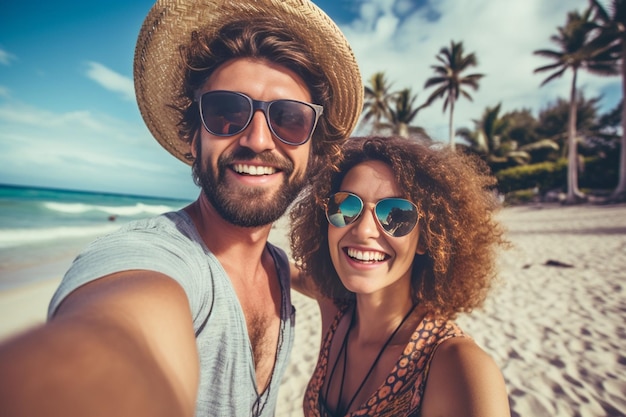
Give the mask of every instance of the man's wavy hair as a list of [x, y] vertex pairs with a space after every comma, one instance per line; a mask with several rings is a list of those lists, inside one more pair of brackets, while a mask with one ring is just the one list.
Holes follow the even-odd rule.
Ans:
[[468, 312], [482, 304], [495, 277], [495, 259], [497, 246], [508, 244], [503, 237], [503, 229], [493, 216], [499, 205], [493, 189], [496, 180], [489, 175], [487, 167], [479, 159], [456, 153], [447, 148], [439, 149], [427, 147], [412, 140], [396, 137], [364, 137], [350, 139], [343, 145], [344, 157], [337, 171], [326, 170], [307, 188], [290, 213], [292, 227], [291, 236], [291, 250], [296, 263], [316, 285], [323, 295], [340, 304], [355, 297], [344, 287], [333, 266], [328, 247], [328, 225], [324, 208], [328, 197], [339, 190], [342, 181], [348, 171], [360, 163], [371, 160], [380, 161], [391, 167], [403, 196], [416, 204], [418, 208], [419, 245], [427, 250], [424, 255], [415, 255], [412, 270], [412, 295], [415, 301], [445, 318], [453, 319], [461, 312]]
[[[254, 20], [246, 20], [227, 24], [214, 36], [208, 36], [200, 32], [193, 32], [191, 42], [180, 49], [185, 68], [183, 92], [173, 107], [181, 113], [181, 120], [179, 124], [179, 138], [189, 144], [202, 126], [198, 106], [195, 101], [197, 92], [216, 69], [227, 61], [237, 58], [248, 58], [264, 60], [284, 66], [301, 77], [309, 89], [313, 103], [328, 107], [332, 93], [329, 81], [314, 57], [299, 36], [286, 24], [275, 19], [261, 18]], [[308, 164], [315, 173], [320, 166], [333, 166], [339, 155], [340, 142], [345, 140], [338, 129], [322, 114], [311, 139], [313, 157]]]

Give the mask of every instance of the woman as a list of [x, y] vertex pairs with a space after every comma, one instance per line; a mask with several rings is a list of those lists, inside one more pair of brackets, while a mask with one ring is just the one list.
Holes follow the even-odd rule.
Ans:
[[503, 416], [510, 415], [506, 390], [502, 376], [494, 361], [451, 321], [461, 312], [468, 312], [481, 305], [494, 276], [494, 259], [497, 246], [505, 243], [500, 225], [492, 218], [497, 206], [491, 187], [494, 182], [476, 161], [443, 149], [432, 149], [403, 138], [351, 138], [344, 147], [344, 158], [337, 171], [323, 172], [292, 211], [292, 253], [300, 271], [292, 274], [295, 289], [317, 300], [320, 306], [324, 336], [316, 368], [305, 393], [304, 404], [305, 416]]

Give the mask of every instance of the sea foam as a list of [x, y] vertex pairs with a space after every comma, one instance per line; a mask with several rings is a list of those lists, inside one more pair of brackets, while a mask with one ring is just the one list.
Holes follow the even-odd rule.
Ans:
[[119, 228], [121, 225], [111, 224], [100, 225], [84, 226], [80, 227], [76, 226], [52, 227], [47, 228], [11, 229], [0, 229], [0, 249], [36, 244], [59, 239], [88, 237], [91, 236], [95, 237], [109, 233]]
[[123, 206], [112, 206], [96, 205], [81, 203], [69, 203], [47, 202], [43, 204], [46, 209], [58, 212], [72, 214], [80, 214], [95, 211], [103, 212], [111, 215], [130, 216], [138, 216], [142, 214], [149, 214], [154, 215], [173, 210], [173, 207], [164, 205], [150, 205], [142, 203], [138, 203], [133, 205]]

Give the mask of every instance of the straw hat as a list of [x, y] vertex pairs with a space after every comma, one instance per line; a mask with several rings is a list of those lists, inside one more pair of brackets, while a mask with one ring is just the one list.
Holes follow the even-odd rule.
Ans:
[[179, 138], [177, 126], [181, 115], [169, 107], [182, 91], [184, 73], [178, 47], [189, 43], [192, 31], [201, 30], [208, 34], [215, 33], [227, 23], [260, 16], [274, 17], [288, 23], [302, 38], [318, 61], [330, 83], [331, 91], [330, 103], [326, 105], [322, 117], [326, 117], [341, 129], [343, 136], [348, 137], [355, 127], [362, 109], [363, 97], [362, 81], [356, 60], [346, 39], [334, 22], [318, 7], [309, 0], [158, 0], [145, 19], [138, 37], [134, 60], [134, 78], [136, 95], [140, 111], [148, 128], [160, 144], [169, 152], [187, 164], [192, 163], [184, 157], [190, 146]]

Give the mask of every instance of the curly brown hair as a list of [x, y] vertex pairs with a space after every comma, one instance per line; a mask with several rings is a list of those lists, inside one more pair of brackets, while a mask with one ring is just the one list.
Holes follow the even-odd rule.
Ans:
[[[202, 125], [196, 101], [196, 94], [209, 77], [219, 66], [232, 59], [239, 58], [250, 58], [269, 61], [284, 66], [302, 78], [309, 89], [313, 103], [328, 106], [333, 95], [330, 84], [322, 69], [299, 36], [285, 23], [277, 19], [259, 17], [254, 20], [237, 21], [226, 25], [215, 35], [193, 32], [189, 45], [181, 46], [180, 50], [185, 67], [185, 73], [183, 91], [176, 103], [171, 106], [182, 114], [179, 126], [179, 137], [189, 144]], [[345, 139], [337, 128], [322, 114], [312, 137], [313, 157], [309, 164], [314, 172], [318, 166], [331, 165], [338, 159], [340, 144]]]
[[343, 146], [344, 157], [339, 166], [339, 171], [325, 170], [320, 174], [296, 203], [290, 213], [291, 223], [291, 250], [296, 263], [306, 275], [311, 277], [321, 293], [339, 303], [355, 297], [342, 284], [332, 264], [328, 246], [328, 227], [324, 207], [328, 196], [338, 191], [342, 181], [349, 170], [360, 163], [372, 160], [380, 161], [390, 166], [395, 175], [395, 180], [404, 193], [403, 197], [412, 201], [418, 206], [419, 245], [427, 250], [424, 255], [415, 255], [412, 271], [412, 288], [415, 301], [446, 318], [453, 319], [461, 312], [468, 312], [482, 304], [495, 277], [495, 264], [496, 248], [507, 243], [503, 236], [503, 229], [493, 216], [500, 206], [492, 189], [495, 181], [481, 160], [443, 148], [428, 147], [411, 140], [398, 137], [362, 137], [349, 139]]

